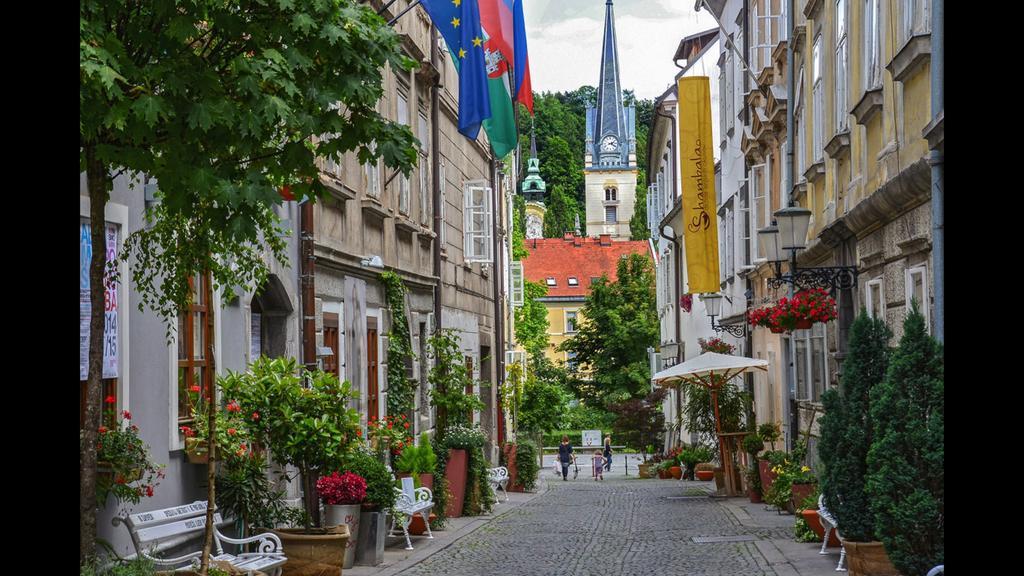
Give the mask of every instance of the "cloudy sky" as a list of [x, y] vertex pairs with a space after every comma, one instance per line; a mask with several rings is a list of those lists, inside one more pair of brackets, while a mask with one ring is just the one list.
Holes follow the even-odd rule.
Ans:
[[[606, 0], [525, 0], [524, 4], [533, 91], [539, 92], [573, 90], [583, 85], [596, 86], [598, 82]], [[682, 37], [718, 27], [706, 9], [694, 12], [694, 0], [614, 0], [614, 11], [622, 89], [634, 89], [638, 98], [656, 98], [669, 86], [678, 70], [671, 60]], [[708, 70], [707, 75], [717, 75], [717, 70]]]

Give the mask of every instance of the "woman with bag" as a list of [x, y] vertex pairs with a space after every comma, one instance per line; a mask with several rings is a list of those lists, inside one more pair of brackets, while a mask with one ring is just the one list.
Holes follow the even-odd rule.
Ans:
[[605, 469], [606, 471], [610, 471], [612, 451], [612, 442], [610, 434], [607, 434], [604, 440], [604, 451], [603, 453]]

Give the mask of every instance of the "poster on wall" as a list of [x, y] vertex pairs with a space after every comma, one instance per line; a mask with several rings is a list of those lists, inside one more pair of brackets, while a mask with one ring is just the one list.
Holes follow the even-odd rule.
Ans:
[[[88, 375], [89, 329], [91, 312], [89, 268], [92, 256], [92, 241], [89, 219], [82, 218], [80, 224], [80, 380], [86, 380]], [[107, 278], [105, 282], [105, 305], [104, 314], [105, 322], [103, 340], [103, 365], [102, 378], [117, 378], [119, 361], [118, 320], [118, 284]], [[108, 263], [117, 257], [118, 236], [119, 230], [115, 224], [107, 224], [105, 230], [106, 259]]]

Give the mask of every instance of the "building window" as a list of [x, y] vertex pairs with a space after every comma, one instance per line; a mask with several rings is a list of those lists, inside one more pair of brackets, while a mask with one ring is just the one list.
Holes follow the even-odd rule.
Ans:
[[440, 247], [442, 252], [446, 251], [446, 231], [447, 227], [446, 212], [446, 189], [447, 185], [446, 172], [446, 165], [444, 160], [441, 160], [439, 165], [440, 173], [439, 177], [440, 193], [440, 214], [441, 218], [440, 233]]
[[813, 112], [813, 146], [814, 162], [817, 163], [823, 159], [823, 132], [824, 110], [824, 100], [821, 64], [821, 35], [819, 34], [815, 39], [812, 52]]
[[758, 73], [764, 68], [771, 66], [771, 52], [779, 41], [786, 38], [786, 34], [784, 18], [785, 14], [785, 0], [755, 0], [751, 6], [751, 21], [754, 74]]
[[846, 0], [836, 0], [836, 9], [835, 76], [835, 108], [836, 114], [835, 123], [837, 133], [845, 130], [847, 126], [848, 109], [847, 94], [847, 63], [848, 59], [847, 50], [847, 17]]
[[865, 305], [867, 313], [870, 317], [885, 320], [885, 309], [884, 286], [882, 278], [877, 278], [866, 283]]
[[576, 360], [576, 353], [572, 351], [568, 351], [566, 354], [566, 369], [570, 372], [576, 372], [578, 369], [578, 363]]
[[750, 180], [752, 184], [754, 197], [753, 206], [753, 212], [751, 215], [752, 226], [755, 232], [751, 234], [751, 240], [752, 244], [751, 253], [757, 256], [757, 261], [764, 261], [765, 257], [761, 252], [757, 236], [756, 231], [769, 226], [765, 217], [768, 203], [766, 195], [767, 189], [767, 164], [761, 164], [751, 167]]
[[491, 262], [492, 233], [493, 229], [491, 214], [491, 188], [482, 181], [466, 182], [464, 193], [464, 256], [466, 262]]
[[578, 281], [577, 277], [569, 277], [568, 280], [568, 285], [571, 286], [578, 286]]
[[741, 187], [739, 194], [739, 214], [738, 214], [740, 238], [739, 242], [741, 254], [741, 267], [746, 268], [751, 267], [751, 244], [752, 230], [750, 218], [749, 193], [748, 187], [746, 184]]
[[828, 386], [826, 332], [824, 323], [815, 323], [811, 329], [794, 331], [796, 360], [797, 399], [808, 400], [819, 403], [822, 394]]
[[549, 286], [556, 286], [557, 284], [556, 279], [553, 277], [547, 277], [546, 280], [546, 285]]
[[931, 29], [930, 4], [930, 0], [901, 0], [901, 44], [905, 44], [912, 37], [917, 34], [929, 34]]
[[795, 95], [794, 120], [795, 126], [794, 131], [796, 139], [796, 173], [794, 176], [794, 182], [803, 181], [804, 177], [806, 153], [805, 146], [805, 129], [804, 108], [802, 98], [804, 90], [803, 82], [804, 80], [804, 66], [801, 64], [798, 70], [795, 88]]
[[735, 238], [734, 211], [731, 207], [726, 207], [725, 217], [726, 235], [725, 260], [725, 265], [726, 277], [730, 278], [734, 275], [735, 253], [734, 246]]
[[610, 188], [605, 188], [605, 201], [617, 201], [617, 189], [613, 187], [608, 187]]
[[577, 331], [576, 327], [577, 311], [566, 311], [565, 316], [565, 333], [574, 333]]
[[881, 33], [880, 19], [879, 0], [864, 0], [863, 55], [863, 65], [864, 71], [863, 90], [871, 90], [881, 85]]
[[429, 146], [430, 140], [430, 136], [428, 132], [428, 122], [425, 114], [421, 112], [419, 115], [419, 136], [421, 143], [421, 149], [418, 168], [419, 178], [419, 194], [420, 202], [419, 212], [421, 225], [429, 227], [432, 214], [430, 193], [431, 189], [430, 174], [430, 151]]
[[605, 223], [617, 223], [617, 206], [606, 206], [605, 209]]
[[[409, 177], [404, 174], [400, 174], [398, 186], [399, 190], [398, 205], [399, 203], [399, 213], [408, 215], [410, 211], [410, 182]], [[402, 125], [409, 126], [409, 109], [407, 93], [399, 89], [397, 99], [397, 122]]]
[[187, 311], [179, 315], [177, 332], [178, 364], [178, 422], [192, 421], [188, 395], [193, 386], [198, 386], [201, 391], [200, 398], [208, 398], [213, 380], [213, 362], [208, 353], [211, 348], [212, 325], [210, 284], [208, 276], [196, 276], [189, 281], [192, 289], [192, 302]]
[[364, 170], [366, 178], [365, 187], [366, 185], [366, 194], [373, 198], [379, 198], [380, 194], [380, 186], [379, 165], [379, 161], [374, 161], [364, 165]]
[[927, 267], [924, 265], [906, 269], [906, 310], [909, 315], [912, 300], [917, 302], [918, 309], [924, 317], [926, 329], [930, 334], [930, 305], [927, 278]]

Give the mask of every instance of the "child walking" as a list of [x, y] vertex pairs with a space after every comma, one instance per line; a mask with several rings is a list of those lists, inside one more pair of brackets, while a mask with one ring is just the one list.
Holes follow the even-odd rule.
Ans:
[[599, 479], [603, 481], [603, 474], [605, 462], [604, 457], [601, 450], [595, 450], [593, 458], [593, 476], [595, 481]]

